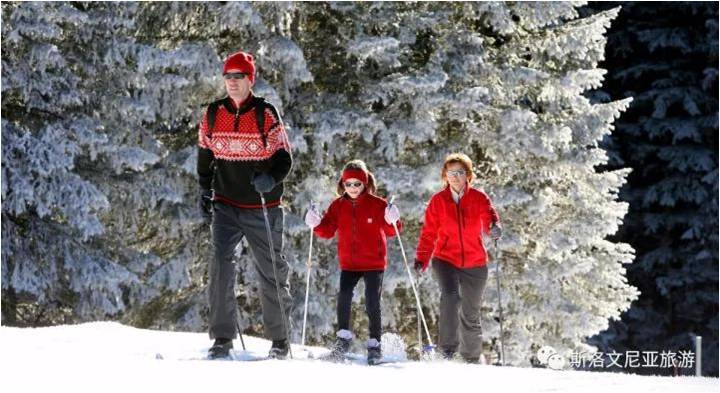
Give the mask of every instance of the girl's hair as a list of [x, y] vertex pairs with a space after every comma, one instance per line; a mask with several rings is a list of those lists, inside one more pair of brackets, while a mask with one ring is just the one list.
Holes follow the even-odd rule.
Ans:
[[[359, 169], [363, 171], [367, 174], [368, 180], [366, 186], [367, 192], [374, 195], [376, 191], [376, 181], [373, 173], [368, 170], [366, 165], [364, 161], [356, 159], [349, 162], [344, 166], [343, 171], [347, 169]], [[344, 183], [341, 176], [340, 180], [338, 181], [336, 191], [339, 196], [342, 196], [345, 192]]]
[[447, 172], [449, 164], [457, 163], [461, 164], [465, 170], [468, 181], [471, 185], [475, 177], [475, 175], [472, 168], [473, 166], [471, 159], [467, 155], [463, 153], [453, 153], [448, 155], [445, 159], [441, 173], [441, 178], [446, 188], [449, 184], [447, 180]]

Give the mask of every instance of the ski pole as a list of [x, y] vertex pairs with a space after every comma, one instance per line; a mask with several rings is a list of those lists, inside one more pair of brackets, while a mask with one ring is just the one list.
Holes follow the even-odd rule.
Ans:
[[417, 331], [418, 341], [420, 345], [420, 350], [422, 353], [422, 332], [421, 317], [419, 311], [417, 313]]
[[496, 259], [496, 278], [498, 294], [499, 321], [500, 327], [500, 350], [501, 359], [500, 357], [501, 366], [504, 366], [505, 355], [504, 350], [504, 341], [503, 318], [503, 313], [501, 296], [500, 273], [500, 258], [498, 257], [499, 253], [497, 239], [494, 239], [494, 244]]
[[[393, 225], [399, 244], [405, 265], [416, 301], [416, 306], [424, 328], [425, 332], [427, 336], [428, 346], [426, 347], [422, 345], [422, 339], [420, 342], [420, 346], [423, 350], [423, 352], [428, 351], [426, 352], [432, 353], [434, 349], [434, 345], [431, 338], [424, 315], [416, 288], [414, 280], [406, 257], [404, 248], [398, 228], [396, 222], [394, 222]], [[390, 200], [389, 205], [391, 207], [395, 198], [393, 195]]]
[[[312, 263], [313, 240], [314, 234], [313, 228], [310, 228], [310, 236], [309, 253], [307, 265], [306, 289], [305, 294], [304, 310], [302, 330], [301, 341], [301, 345], [304, 346], [305, 344], [306, 324], [307, 318], [308, 302], [310, 282], [310, 271]], [[315, 206], [314, 202], [311, 202], [311, 209], [314, 210]]]
[[240, 326], [238, 321], [236, 319], [236, 326], [243, 350], [244, 351], [246, 351], [246, 347], [244, 341]]
[[290, 343], [290, 338], [286, 314], [285, 315], [284, 305], [282, 301], [280, 286], [278, 279], [274, 246], [268, 215], [266, 203], [263, 193], [259, 193], [262, 207], [270, 252], [272, 266], [276, 289], [277, 296], [286, 336], [290, 359], [293, 359], [292, 351]]
[[240, 325], [240, 317], [239, 306], [236, 300], [236, 327], [242, 347], [243, 351], [246, 351], [246, 347], [244, 341], [241, 328]]

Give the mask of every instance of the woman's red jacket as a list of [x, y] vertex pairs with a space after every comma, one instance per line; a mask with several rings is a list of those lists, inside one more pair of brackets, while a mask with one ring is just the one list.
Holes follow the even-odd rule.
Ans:
[[437, 193], [432, 197], [426, 209], [425, 218], [416, 252], [416, 260], [422, 262], [424, 268], [428, 267], [431, 258], [434, 257], [450, 263], [459, 268], [481, 267], [487, 263], [487, 254], [482, 239], [482, 233], [489, 233], [490, 223], [499, 222], [499, 217], [492, 206], [490, 198], [483, 192], [468, 186], [458, 205], [454, 202], [449, 185], [443, 190]]

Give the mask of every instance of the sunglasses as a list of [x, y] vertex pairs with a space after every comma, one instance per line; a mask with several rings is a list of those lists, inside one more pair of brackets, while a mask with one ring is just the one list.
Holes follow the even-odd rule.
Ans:
[[357, 181], [359, 182], [345, 182], [344, 185], [347, 188], [352, 187], [356, 188], [360, 188], [363, 184], [364, 183]]
[[246, 73], [227, 73], [223, 75], [223, 76], [225, 80], [235, 79], [240, 80], [244, 79], [247, 75]]
[[448, 176], [457, 177], [463, 176], [466, 174], [465, 170], [461, 170], [463, 169], [459, 170], [448, 170], [447, 173]]

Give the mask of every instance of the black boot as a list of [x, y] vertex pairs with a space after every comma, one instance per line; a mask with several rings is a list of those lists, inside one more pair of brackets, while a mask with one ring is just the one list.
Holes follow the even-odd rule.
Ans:
[[337, 332], [337, 338], [331, 349], [331, 357], [337, 360], [343, 360], [345, 356], [349, 351], [352, 341], [353, 336], [351, 332], [347, 330], [341, 330]]
[[289, 346], [287, 340], [284, 339], [280, 340], [273, 340], [272, 345], [270, 349], [268, 357], [272, 359], [285, 359], [289, 352]]
[[230, 357], [230, 351], [233, 347], [232, 340], [225, 338], [216, 338], [216, 339], [213, 345], [208, 351], [208, 358], [211, 359], [227, 358]]
[[375, 339], [369, 339], [367, 345], [367, 361], [368, 365], [375, 365], [381, 362], [382, 357], [382, 353], [381, 346], [379, 341]]
[[442, 358], [445, 360], [453, 360], [456, 352], [453, 350], [443, 350], [442, 353]]

